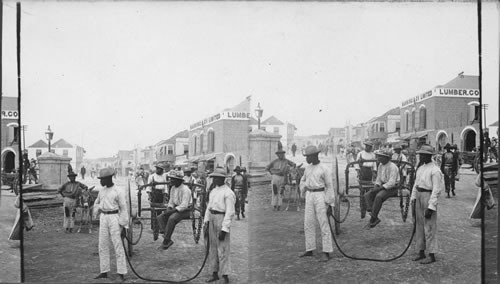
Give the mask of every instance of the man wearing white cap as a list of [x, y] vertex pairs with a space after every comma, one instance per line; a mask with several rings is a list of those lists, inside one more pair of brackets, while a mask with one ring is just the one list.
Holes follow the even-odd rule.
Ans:
[[282, 200], [286, 182], [284, 177], [288, 174], [289, 168], [295, 166], [295, 163], [285, 158], [285, 151], [279, 148], [276, 154], [279, 158], [274, 160], [265, 168], [272, 176], [271, 184], [272, 186], [272, 193], [271, 204], [273, 207], [273, 211], [275, 210], [279, 211], [282, 204]]
[[[414, 261], [423, 260], [420, 264], [428, 264], [436, 261], [435, 254], [438, 250], [437, 233], [437, 211], [438, 199], [444, 187], [443, 175], [440, 169], [432, 160], [434, 153], [432, 146], [423, 144], [417, 153], [422, 164], [417, 170], [415, 181], [410, 200], [411, 199], [416, 218], [416, 231], [415, 236], [416, 247], [419, 251], [419, 256], [413, 259]], [[429, 258], [425, 260], [425, 250], [429, 251]]]
[[192, 194], [188, 186], [183, 184], [184, 180], [184, 175], [180, 172], [175, 170], [170, 172], [169, 176], [172, 184], [169, 202], [166, 210], [157, 217], [160, 232], [164, 232], [164, 240], [161, 249], [166, 250], [173, 244], [171, 237], [175, 228], [176, 224], [182, 220], [190, 217], [190, 209], [193, 205]]
[[391, 197], [397, 196], [398, 192], [397, 186], [400, 180], [398, 167], [390, 161], [392, 154], [390, 150], [384, 150], [386, 151], [381, 151], [376, 154], [377, 158], [380, 163], [376, 180], [373, 188], [365, 194], [365, 199], [367, 207], [367, 211], [371, 213], [371, 218], [368, 227], [371, 228], [375, 227], [380, 221], [378, 214], [382, 206], [384, 201]]
[[322, 234], [322, 245], [324, 254], [322, 255], [321, 262], [327, 262], [331, 257], [330, 255], [333, 251], [331, 232], [329, 227], [327, 213], [331, 215], [331, 210], [330, 203], [333, 206], [335, 199], [332, 178], [328, 169], [325, 165], [320, 163], [318, 156], [320, 151], [315, 145], [310, 145], [304, 150], [304, 155], [308, 164], [305, 168], [304, 174], [301, 179], [300, 184], [301, 193], [303, 196], [305, 191], [305, 217], [304, 221], [305, 241], [306, 252], [299, 256], [304, 257], [313, 256], [313, 252], [316, 248], [316, 220], [318, 221]]
[[126, 260], [123, 246], [120, 237], [125, 237], [129, 222], [129, 218], [124, 190], [114, 185], [113, 180], [114, 170], [110, 168], [105, 168], [100, 170], [98, 177], [103, 188], [100, 189], [94, 204], [94, 219], [100, 213], [99, 226], [99, 249], [100, 273], [95, 279], [108, 278], [107, 274], [110, 270], [110, 252], [109, 243], [111, 239], [113, 245], [116, 258], [117, 273], [123, 282], [124, 276], [127, 272]]
[[[360, 162], [359, 177], [360, 181], [365, 182], [372, 182], [373, 178], [373, 174], [376, 172], [377, 168], [376, 162]], [[373, 147], [373, 143], [366, 141], [365, 143], [364, 141], [365, 149], [358, 153], [356, 161], [372, 160], [376, 160], [376, 156], [374, 152], [372, 152]], [[364, 199], [364, 191], [361, 194], [360, 200], [361, 218], [364, 218], [366, 213], [367, 208], [366, 207], [366, 203]]]
[[209, 194], [209, 200], [205, 214], [204, 225], [205, 238], [208, 236], [210, 246], [208, 260], [208, 268], [214, 275], [205, 282], [213, 282], [219, 280], [218, 272], [222, 274], [225, 283], [229, 283], [228, 274], [230, 270], [230, 227], [235, 214], [235, 206], [236, 198], [234, 192], [225, 184], [226, 172], [223, 168], [217, 168], [209, 175], [213, 180], [214, 187]]
[[[392, 160], [395, 160], [399, 162], [406, 162], [408, 161], [406, 155], [405, 156], [402, 152], [401, 154], [402, 146], [399, 144], [393, 147], [394, 152], [392, 156]], [[406, 178], [407, 174], [407, 167], [409, 166], [404, 166], [402, 170], [403, 180], [400, 182], [405, 183]]]

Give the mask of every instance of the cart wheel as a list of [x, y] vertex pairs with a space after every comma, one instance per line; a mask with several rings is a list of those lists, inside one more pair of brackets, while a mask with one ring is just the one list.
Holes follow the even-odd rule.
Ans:
[[151, 209], [151, 227], [153, 231], [153, 235], [155, 239], [157, 239], [159, 235], [159, 226], [157, 222], [157, 210], [153, 209]]
[[334, 173], [335, 177], [335, 186], [336, 184], [335, 191], [335, 206], [333, 209], [333, 213], [335, 217], [334, 222], [335, 220], [335, 232], [338, 236], [340, 233], [340, 223], [336, 221], [341, 219], [340, 218], [340, 193], [339, 195], [340, 185], [338, 171], [338, 161], [336, 157], [335, 160], [335, 164], [334, 162], [335, 169]]
[[359, 186], [360, 198], [360, 206], [361, 216], [366, 215], [366, 209], [365, 196], [364, 198], [365, 191], [364, 187], [360, 184]]

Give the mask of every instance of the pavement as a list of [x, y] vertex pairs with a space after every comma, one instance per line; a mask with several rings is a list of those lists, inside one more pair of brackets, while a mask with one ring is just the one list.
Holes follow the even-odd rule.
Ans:
[[0, 278], [0, 283], [9, 283], [20, 282], [21, 279], [20, 274], [21, 268], [20, 245], [20, 241], [15, 241], [7, 240], [14, 223], [16, 215], [18, 209], [13, 206], [16, 198], [15, 194], [6, 190], [2, 190], [0, 199], [0, 265], [1, 269]]

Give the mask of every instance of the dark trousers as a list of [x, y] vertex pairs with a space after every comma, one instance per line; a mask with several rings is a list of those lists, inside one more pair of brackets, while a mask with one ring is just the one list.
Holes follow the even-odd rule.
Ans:
[[383, 202], [387, 200], [389, 197], [393, 197], [397, 196], [398, 192], [396, 187], [390, 188], [391, 189], [386, 189], [382, 187], [378, 188], [374, 188], [369, 191], [364, 195], [365, 197], [366, 204], [369, 210], [371, 209], [371, 215], [373, 219], [376, 219], [382, 206]]
[[455, 172], [451, 169], [445, 168], [444, 174], [445, 188], [445, 192], [448, 193], [450, 192], [450, 188], [453, 192], [455, 189]]
[[244, 195], [240, 189], [235, 189], [236, 200], [235, 205], [235, 214], [238, 215], [241, 213], [245, 213], [245, 207], [246, 195], [245, 193]]
[[190, 210], [187, 210], [180, 212], [170, 208], [165, 210], [162, 214], [160, 214], [157, 218], [158, 223], [160, 232], [165, 232], [164, 235], [165, 240], [170, 240], [176, 225], [182, 220], [190, 218]]

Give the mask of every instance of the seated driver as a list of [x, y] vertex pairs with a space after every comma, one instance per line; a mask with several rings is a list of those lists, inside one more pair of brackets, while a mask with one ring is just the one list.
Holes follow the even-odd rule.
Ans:
[[175, 170], [172, 170], [169, 175], [171, 181], [172, 187], [170, 191], [170, 199], [166, 210], [157, 217], [160, 232], [164, 232], [164, 238], [163, 243], [160, 249], [167, 250], [173, 243], [171, 237], [175, 228], [176, 224], [182, 220], [190, 217], [190, 211], [192, 204], [192, 198], [191, 191], [187, 186], [183, 184], [184, 178], [183, 173]]
[[371, 212], [371, 218], [368, 225], [370, 229], [374, 227], [380, 222], [378, 215], [384, 201], [391, 197], [398, 196], [399, 171], [398, 168], [394, 163], [390, 161], [392, 154], [390, 150], [378, 152], [376, 155], [378, 161], [380, 164], [377, 172], [377, 176], [374, 187], [364, 195], [367, 207], [367, 212]]

